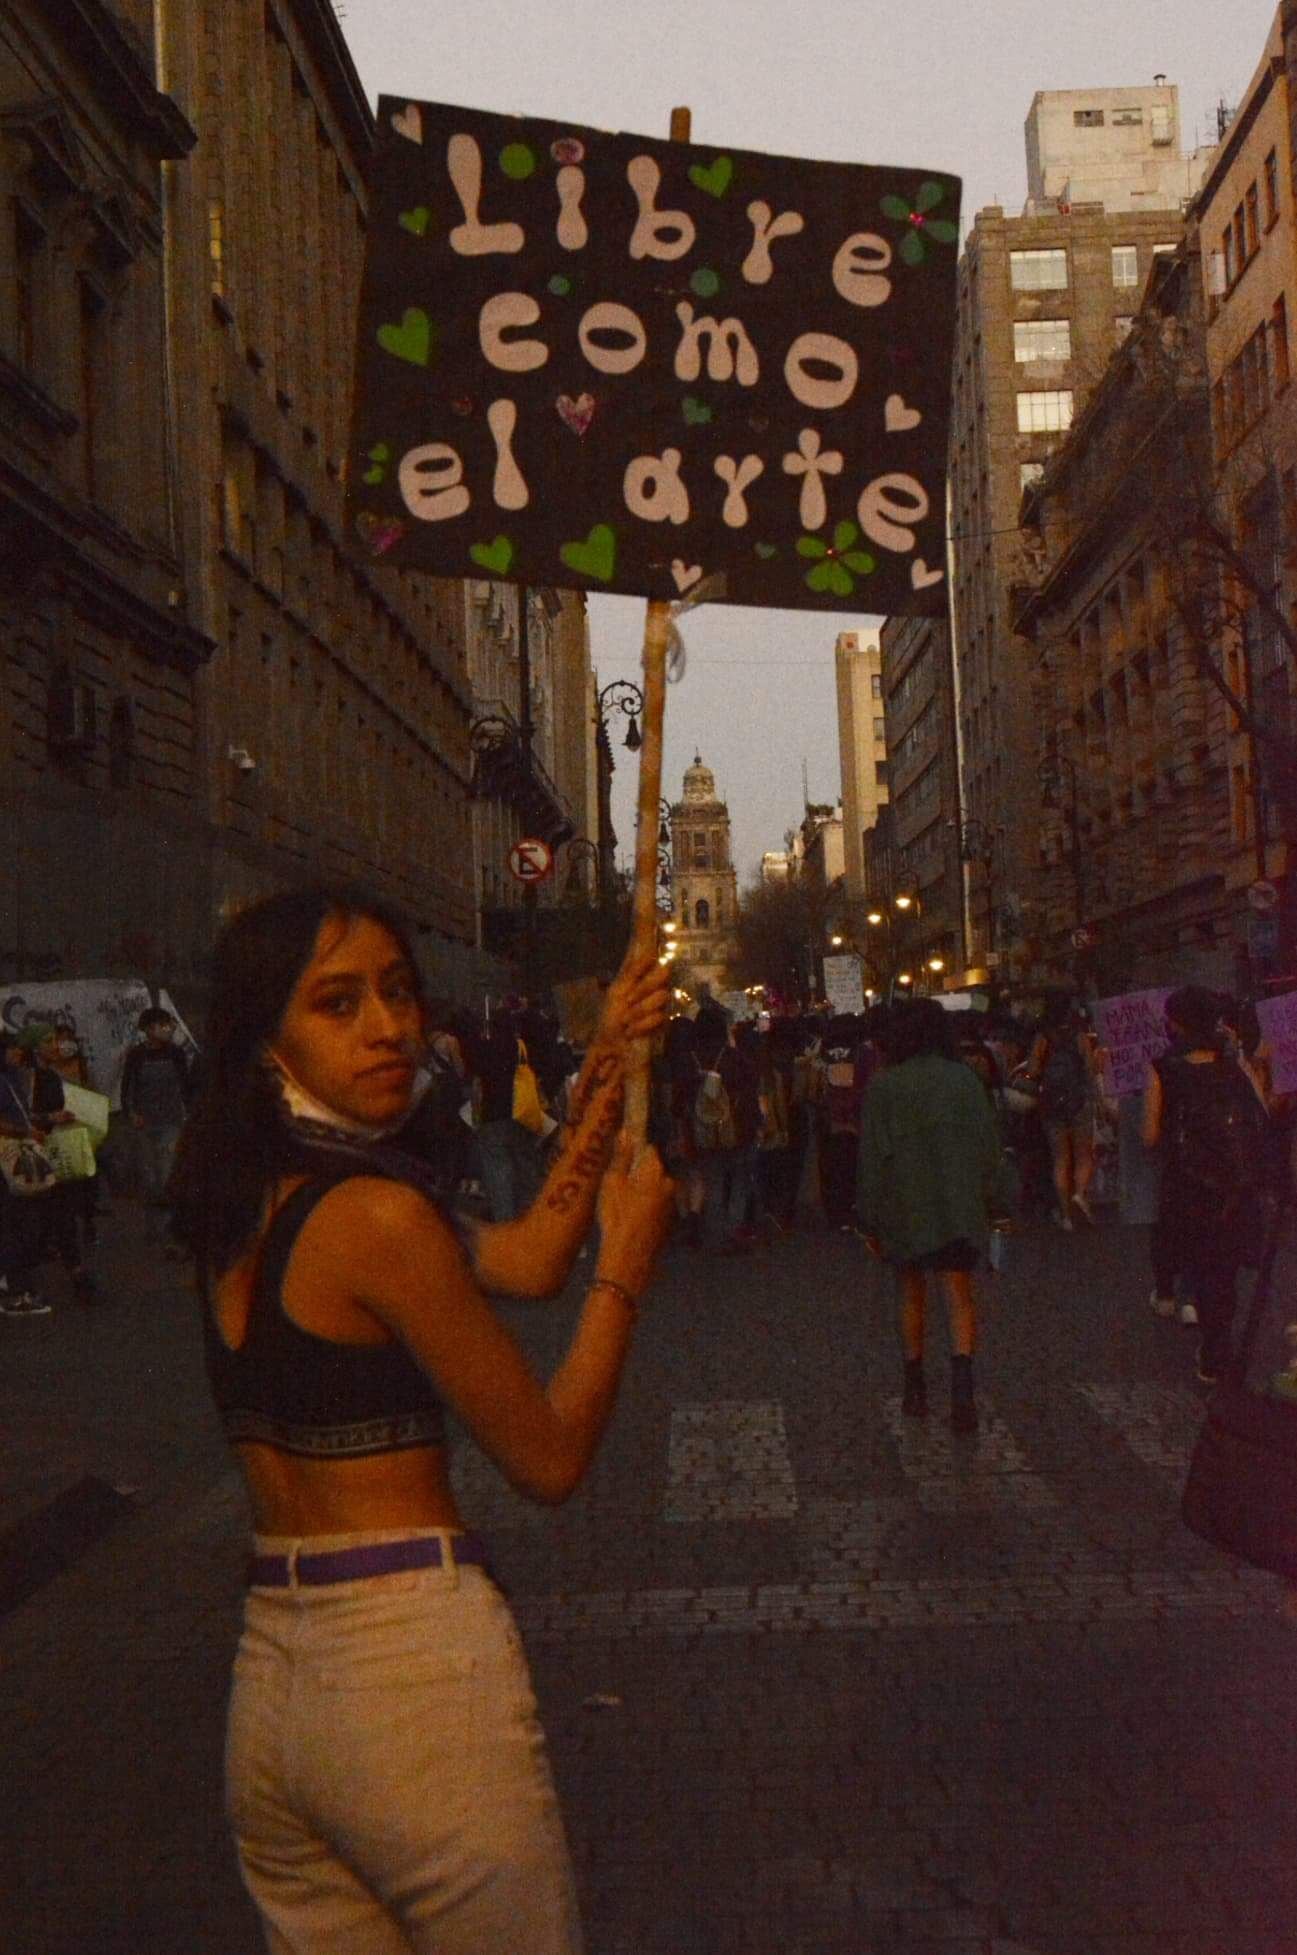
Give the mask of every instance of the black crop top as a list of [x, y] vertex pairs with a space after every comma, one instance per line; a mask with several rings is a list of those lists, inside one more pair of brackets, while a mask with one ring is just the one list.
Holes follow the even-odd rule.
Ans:
[[308, 1181], [288, 1198], [274, 1217], [262, 1243], [244, 1339], [236, 1350], [225, 1344], [210, 1298], [205, 1307], [205, 1347], [209, 1383], [226, 1436], [231, 1442], [255, 1441], [287, 1453], [314, 1458], [351, 1459], [445, 1443], [444, 1411], [434, 1386], [401, 1345], [359, 1346], [322, 1337], [295, 1324], [283, 1307], [282, 1284], [291, 1253], [304, 1222], [338, 1178]]

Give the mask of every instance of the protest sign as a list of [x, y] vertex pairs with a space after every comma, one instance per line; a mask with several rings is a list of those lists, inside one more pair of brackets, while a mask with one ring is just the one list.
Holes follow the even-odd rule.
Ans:
[[864, 1009], [862, 967], [859, 959], [853, 955], [825, 956], [823, 961], [824, 979], [824, 994], [833, 1011], [842, 1014], [860, 1014]]
[[1109, 1094], [1118, 1097], [1143, 1091], [1149, 1079], [1149, 1062], [1166, 1051], [1169, 1043], [1165, 1023], [1165, 1003], [1171, 992], [1166, 988], [1153, 988], [1098, 1001], [1093, 1008], [1098, 1039], [1106, 1054], [1105, 1085]]
[[394, 567], [676, 600], [721, 572], [729, 603], [876, 613], [944, 613], [946, 461], [961, 183], [944, 172], [805, 161], [382, 97], [372, 181], [348, 485], [350, 527], [366, 554]]
[[1263, 1040], [1270, 1050], [1271, 1089], [1275, 1094], [1297, 1093], [1297, 991], [1258, 1002], [1257, 1014]]
[[149, 988], [143, 981], [126, 979], [84, 980], [28, 984], [16, 983], [0, 994], [0, 1023], [8, 1032], [16, 1032], [26, 1025], [46, 1021], [74, 1032], [85, 1056], [91, 1087], [109, 1098], [113, 1110], [120, 1108], [120, 1082], [126, 1051], [136, 1040], [138, 1015], [152, 1004]]

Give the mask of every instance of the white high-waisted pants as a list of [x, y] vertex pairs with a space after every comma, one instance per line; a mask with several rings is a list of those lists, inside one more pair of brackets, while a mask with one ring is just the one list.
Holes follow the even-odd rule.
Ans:
[[[234, 1674], [227, 1743], [227, 1802], [244, 1877], [261, 1914], [271, 1955], [580, 1955], [582, 1943], [569, 1858], [524, 1654], [506, 1602], [483, 1569], [444, 1566], [327, 1586], [250, 1590]], [[425, 1528], [293, 1540], [257, 1536], [257, 1554], [311, 1553], [438, 1532]]]

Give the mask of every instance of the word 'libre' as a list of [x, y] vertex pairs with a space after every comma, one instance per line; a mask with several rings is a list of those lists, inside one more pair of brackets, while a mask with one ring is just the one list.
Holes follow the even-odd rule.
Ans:
[[[464, 219], [448, 233], [451, 250], [463, 257], [518, 254], [526, 247], [526, 230], [516, 221], [484, 221], [481, 214], [483, 165], [480, 146], [473, 136], [460, 133], [449, 138], [446, 166]], [[687, 210], [656, 208], [662, 172], [653, 157], [640, 154], [627, 164], [627, 179], [636, 198], [637, 216], [627, 244], [631, 260], [679, 261], [695, 248], [698, 228]], [[889, 242], [877, 233], [860, 231], [846, 238], [833, 258], [832, 275], [835, 290], [850, 304], [870, 309], [886, 303], [893, 287], [885, 275], [893, 260]], [[769, 284], [775, 270], [772, 246], [780, 239], [802, 233], [806, 218], [796, 210], [776, 214], [765, 200], [755, 200], [746, 207], [754, 238], [742, 267], [742, 278], [751, 285]], [[558, 204], [555, 232], [559, 247], [570, 252], [584, 251], [591, 238], [583, 207], [587, 175], [577, 164], [566, 164], [555, 178]]]
[[[468, 512], [473, 500], [459, 452], [448, 443], [430, 442], [407, 451], [398, 468], [399, 489], [406, 508], [416, 520], [432, 523], [454, 520]], [[861, 531], [879, 547], [899, 555], [915, 549], [914, 525], [926, 519], [931, 501], [921, 482], [910, 474], [892, 471], [873, 479], [858, 496], [857, 513]], [[644, 522], [688, 523], [692, 506], [680, 449], [667, 448], [659, 455], [643, 455], [630, 460], [623, 477], [623, 496], [628, 512]], [[498, 508], [517, 511], [530, 505], [530, 492], [512, 447], [518, 414], [514, 402], [502, 398], [492, 403], [486, 416], [497, 454], [492, 497]], [[806, 529], [818, 529], [828, 516], [820, 477], [841, 472], [842, 456], [832, 451], [820, 453], [818, 434], [807, 429], [796, 450], [783, 457], [784, 474], [802, 477], [798, 515]], [[744, 528], [750, 519], [746, 491], [767, 472], [764, 458], [750, 453], [744, 457], [716, 456], [712, 469], [725, 488], [722, 520], [731, 529]]]

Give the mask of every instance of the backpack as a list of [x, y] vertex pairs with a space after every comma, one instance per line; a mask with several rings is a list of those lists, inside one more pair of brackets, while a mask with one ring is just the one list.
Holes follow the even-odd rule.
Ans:
[[1222, 1060], [1197, 1066], [1185, 1061], [1172, 1061], [1163, 1076], [1173, 1082], [1167, 1137], [1168, 1157], [1176, 1175], [1215, 1197], [1226, 1209], [1237, 1204], [1260, 1180], [1269, 1118], [1247, 1079], [1232, 1061]]
[[692, 1121], [695, 1145], [701, 1153], [735, 1148], [737, 1144], [737, 1131], [732, 1104], [721, 1074], [715, 1070], [702, 1070], [694, 1099]]
[[1074, 1121], [1082, 1114], [1090, 1099], [1090, 1079], [1086, 1062], [1073, 1035], [1067, 1033], [1060, 1040], [1050, 1040], [1049, 1051], [1040, 1078], [1038, 1106], [1043, 1119], [1064, 1124]]

